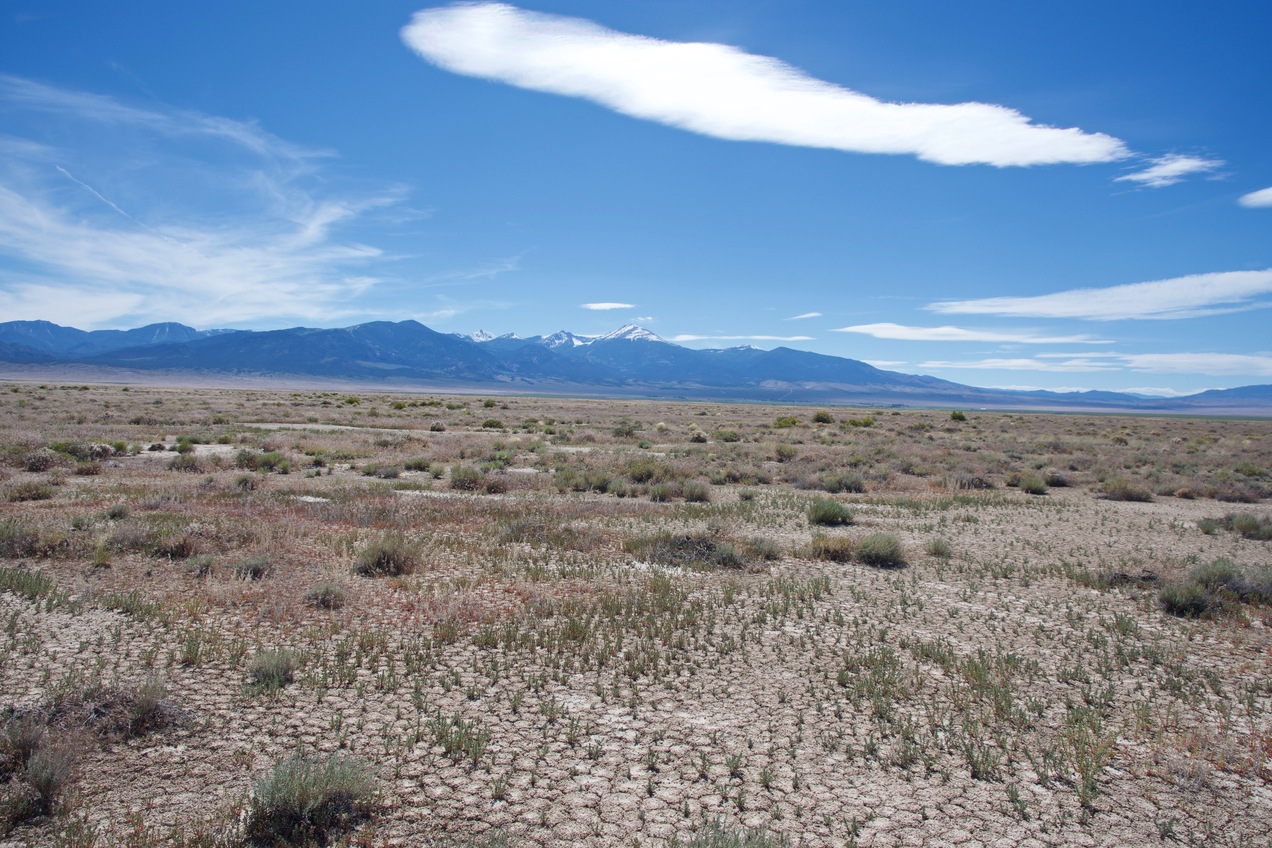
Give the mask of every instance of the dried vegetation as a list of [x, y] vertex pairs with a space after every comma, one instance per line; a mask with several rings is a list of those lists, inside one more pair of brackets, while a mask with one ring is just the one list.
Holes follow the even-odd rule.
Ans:
[[0, 398], [0, 845], [100, 846], [298, 844], [749, 846], [1147, 844], [1265, 846], [1272, 813], [1272, 423], [1256, 420], [1165, 419], [388, 394], [5, 384]]

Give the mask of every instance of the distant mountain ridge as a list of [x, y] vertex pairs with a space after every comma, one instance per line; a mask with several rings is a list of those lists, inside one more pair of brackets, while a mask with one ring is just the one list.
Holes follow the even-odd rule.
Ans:
[[229, 330], [200, 331], [179, 323], [153, 324], [131, 330], [84, 331], [44, 321], [0, 322], [0, 362], [32, 367], [62, 365], [178, 374], [296, 377], [352, 381], [385, 387], [486, 388], [532, 393], [781, 402], [837, 403], [876, 406], [942, 406], [1148, 412], [1234, 412], [1272, 415], [1272, 385], [1247, 386], [1172, 398], [1155, 398], [1105, 391], [1069, 393], [983, 389], [932, 377], [881, 370], [861, 361], [780, 347], [768, 351], [748, 345], [724, 349], [693, 350], [665, 340], [646, 329], [632, 324], [596, 337], [563, 330], [543, 337], [444, 334], [410, 320], [372, 322], [338, 329], [296, 328], [267, 331]]

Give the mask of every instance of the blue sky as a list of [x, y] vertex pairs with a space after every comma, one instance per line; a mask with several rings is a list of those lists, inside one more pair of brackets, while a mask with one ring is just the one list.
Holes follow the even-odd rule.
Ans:
[[443, 332], [600, 333], [630, 322], [692, 347], [787, 345], [976, 385], [1178, 393], [1272, 381], [1272, 99], [1272, 3], [1250, 0], [1208, 6], [1176, 2], [958, 3], [735, 0], [437, 5], [390, 2], [103, 3], [9, 0], [0, 19], [0, 320], [42, 318], [91, 330], [175, 319], [199, 327], [329, 326], [413, 318]]

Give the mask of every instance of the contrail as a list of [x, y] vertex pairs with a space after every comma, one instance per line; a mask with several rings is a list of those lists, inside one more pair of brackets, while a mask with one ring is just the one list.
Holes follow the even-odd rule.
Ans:
[[202, 258], [206, 258], [196, 249], [187, 244], [183, 243], [148, 225], [136, 219], [111, 200], [103, 195], [88, 184], [73, 176], [70, 172], [60, 165], [55, 165], [56, 169], [68, 179], [77, 184], [103, 203], [119, 214], [143, 229], [171, 243], [191, 251]]

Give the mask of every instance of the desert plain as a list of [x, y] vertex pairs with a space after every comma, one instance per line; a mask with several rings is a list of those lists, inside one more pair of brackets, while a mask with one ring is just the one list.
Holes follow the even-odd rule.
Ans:
[[0, 845], [100, 846], [301, 844], [485, 846], [987, 846], [1272, 845], [1272, 421], [551, 398], [493, 395], [6, 382], [0, 394]]

